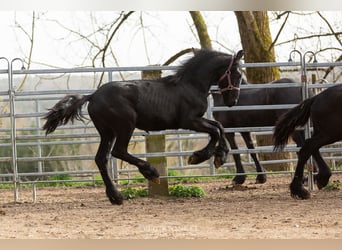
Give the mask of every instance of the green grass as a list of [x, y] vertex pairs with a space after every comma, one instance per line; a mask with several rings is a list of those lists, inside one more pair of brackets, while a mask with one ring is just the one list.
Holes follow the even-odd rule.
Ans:
[[[60, 175], [56, 175], [50, 176], [47, 180], [41, 181], [37, 180], [37, 182], [19, 184], [23, 188], [27, 188], [31, 187], [33, 183], [38, 187], [79, 187], [86, 186], [103, 185], [103, 180], [102, 180], [100, 175], [95, 177], [93, 181], [91, 180], [83, 182], [84, 181], [73, 181], [72, 176], [67, 174], [62, 174]], [[10, 183], [2, 183], [4, 184], [0, 184], [0, 189], [9, 189], [14, 187], [14, 184]]]
[[170, 187], [169, 188], [169, 193], [171, 196], [182, 197], [201, 197], [205, 196], [205, 192], [204, 191], [201, 187], [197, 186], [187, 186], [179, 184], [178, 184]]
[[145, 188], [136, 188], [128, 187], [122, 190], [121, 191], [122, 196], [123, 194], [124, 199], [131, 199], [139, 197], [144, 197], [148, 196], [148, 190]]
[[340, 190], [341, 183], [338, 181], [331, 181], [333, 182], [329, 182], [324, 188], [325, 191], [333, 191]]
[[[100, 186], [104, 184], [100, 174], [94, 176], [93, 180], [81, 181], [73, 181], [72, 175], [66, 174], [62, 174], [58, 175], [52, 175], [47, 179], [43, 181], [37, 180], [37, 182], [23, 183], [19, 185], [24, 188], [31, 187], [33, 183], [38, 187], [69, 187], [96, 186]], [[173, 170], [169, 170], [167, 175], [171, 177], [169, 180], [170, 182], [179, 184], [186, 183], [193, 183], [214, 180], [231, 178], [231, 176], [198, 177], [182, 177], [179, 171]], [[117, 184], [127, 186], [133, 184], [138, 184], [145, 183], [148, 181], [140, 174], [138, 174], [134, 176], [133, 175], [132, 180], [119, 180]], [[0, 189], [8, 189], [13, 188], [14, 185], [11, 183], [4, 183], [0, 185]]]
[[[205, 196], [205, 192], [204, 191], [201, 187], [197, 186], [187, 186], [180, 184], [176, 184], [178, 185], [173, 185], [169, 187], [169, 194], [170, 196], [181, 197], [201, 197]], [[140, 197], [147, 197], [148, 195], [148, 189], [139, 187], [138, 188], [128, 187], [126, 188], [125, 188], [120, 191], [124, 198], [125, 199], [132, 199]]]

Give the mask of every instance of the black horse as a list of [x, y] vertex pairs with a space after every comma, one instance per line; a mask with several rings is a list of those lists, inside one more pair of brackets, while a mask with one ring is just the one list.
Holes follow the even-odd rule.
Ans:
[[288, 141], [289, 136], [294, 132], [297, 127], [301, 127], [305, 125], [310, 117], [311, 118], [313, 129], [313, 133], [311, 138], [306, 139], [304, 144], [300, 150], [298, 156], [298, 160], [293, 180], [290, 185], [291, 196], [295, 198], [308, 199], [310, 198], [310, 194], [304, 187], [302, 182], [304, 169], [304, 165], [311, 155], [318, 161], [318, 173], [316, 177], [316, 182], [319, 189], [325, 187], [329, 181], [331, 174], [331, 170], [325, 162], [320, 154], [319, 149], [323, 146], [333, 143], [342, 139], [342, 85], [338, 85], [329, 88], [317, 95], [307, 99], [284, 114], [279, 119], [276, 124], [273, 135], [274, 139], [274, 150], [281, 150], [284, 148]]
[[228, 151], [228, 147], [222, 125], [216, 121], [202, 118], [207, 109], [207, 99], [211, 85], [218, 84], [223, 97], [224, 102], [228, 107], [236, 104], [239, 96], [242, 74], [239, 67], [239, 63], [244, 51], [239, 51], [235, 56], [211, 50], [200, 50], [195, 52], [194, 56], [181, 66], [175, 74], [155, 80], [139, 80], [110, 82], [103, 85], [91, 95], [68, 95], [58, 102], [48, 113], [45, 117], [47, 120], [43, 127], [47, 134], [53, 132], [57, 127], [75, 119], [82, 120], [81, 108], [88, 101], [88, 113], [100, 135], [101, 139], [95, 161], [99, 169], [106, 187], [106, 194], [112, 204], [122, 204], [123, 198], [110, 179], [107, 170], [107, 165], [109, 153], [113, 156], [136, 166], [144, 177], [152, 181], [159, 182], [159, 172], [147, 162], [135, 157], [127, 152], [128, 144], [135, 128], [147, 131], [156, 131], [168, 129], [187, 129], [210, 134], [209, 144], [201, 150], [195, 152], [189, 157], [188, 164], [197, 164], [209, 159], [213, 154], [215, 158], [215, 166], [220, 166], [225, 162]]
[[[246, 88], [241, 90], [237, 106], [260, 105], [294, 104], [299, 104], [302, 100], [302, 87], [296, 87], [270, 88], [254, 88], [250, 89]], [[274, 110], [268, 109], [263, 110], [252, 110], [230, 111], [214, 111], [213, 114], [214, 118], [227, 128], [242, 127], [252, 127], [273, 126], [281, 114], [285, 113], [288, 109], [278, 109]], [[245, 171], [241, 162], [240, 154], [232, 154], [236, 165], [236, 173], [243, 173], [234, 177], [233, 184], [243, 184], [246, 179], [246, 175], [242, 175]], [[258, 174], [256, 179], [256, 183], [266, 183], [266, 178], [265, 171], [254, 152], [250, 154], [255, 163]], [[292, 137], [299, 148], [303, 145], [305, 138], [304, 131], [294, 131]], [[250, 132], [240, 132], [241, 135], [248, 149], [254, 149], [254, 147]], [[227, 139], [232, 149], [238, 149], [235, 139], [235, 133], [225, 133]], [[223, 100], [220, 94], [216, 93], [213, 93], [214, 106], [224, 106]], [[271, 83], [295, 83], [295, 80], [288, 78], [282, 78]], [[244, 78], [241, 84], [249, 84]]]

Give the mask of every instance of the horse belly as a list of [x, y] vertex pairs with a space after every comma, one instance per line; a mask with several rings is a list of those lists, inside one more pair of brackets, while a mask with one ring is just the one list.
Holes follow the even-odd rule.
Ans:
[[168, 107], [164, 105], [144, 105], [137, 108], [137, 114], [136, 127], [143, 130], [150, 131], [156, 131], [168, 129], [178, 129], [178, 122], [176, 108], [174, 107]]
[[328, 92], [323, 95], [319, 96], [313, 104], [311, 108], [311, 117], [313, 125], [315, 132], [319, 132], [320, 134], [332, 136], [337, 140], [342, 140], [342, 109], [339, 107], [342, 107], [342, 91], [339, 95], [336, 91], [335, 93], [331, 90], [327, 89]]

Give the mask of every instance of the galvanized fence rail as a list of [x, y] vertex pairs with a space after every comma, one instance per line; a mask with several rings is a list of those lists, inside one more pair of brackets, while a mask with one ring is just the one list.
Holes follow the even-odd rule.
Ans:
[[[62, 74], [70, 76], [82, 76], [91, 74], [95, 78], [94, 84], [99, 74], [105, 74], [107, 81], [119, 80], [119, 72], [127, 72], [128, 79], [133, 73], [136, 80], [139, 72], [146, 70], [162, 70], [166, 75], [178, 67], [153, 66], [143, 67], [76, 68], [68, 69], [13, 70], [13, 63], [20, 60], [16, 58], [11, 61], [7, 60], [7, 69], [0, 70], [0, 76], [7, 75], [7, 84], [0, 84], [0, 104], [3, 110], [0, 114], [1, 125], [0, 130], [0, 183], [9, 183], [14, 184], [14, 201], [19, 200], [19, 185], [24, 184], [35, 184], [41, 182], [50, 182], [69, 181], [47, 178], [53, 176], [70, 175], [76, 177], [71, 181], [94, 181], [98, 173], [94, 160], [95, 155], [99, 141], [99, 137], [90, 120], [85, 123], [77, 122], [58, 128], [56, 132], [46, 137], [41, 128], [43, 122], [42, 118], [48, 108], [67, 94], [87, 94], [92, 92], [97, 88], [89, 88], [89, 84], [84, 86], [73, 80], [67, 81], [60, 79], [62, 87], [57, 84], [51, 86], [46, 79], [42, 84], [39, 79], [34, 89], [28, 88], [18, 91], [17, 86], [25, 76], [34, 77], [47, 76], [52, 79]], [[183, 172], [182, 177], [190, 177], [228, 175], [236, 175], [232, 169], [236, 165], [230, 160], [221, 169], [230, 171], [217, 171], [211, 160], [199, 165], [187, 165], [185, 158], [191, 154], [196, 148], [208, 141], [208, 135], [185, 130], [169, 130], [157, 132], [151, 132], [151, 134], [165, 134], [169, 147], [166, 152], [152, 153], [145, 152], [144, 149], [133, 149], [144, 142], [144, 136], [147, 132], [136, 130], [133, 135], [131, 142], [131, 149], [135, 151], [134, 155], [143, 158], [157, 156], [165, 156], [171, 159], [168, 169]], [[302, 86], [304, 95], [311, 88], [323, 89], [333, 85], [332, 83], [318, 84], [307, 84], [306, 73], [307, 68], [342, 66], [342, 63], [305, 63], [301, 62], [267, 63], [246, 63], [242, 65], [243, 68], [254, 67], [296, 67], [301, 73], [301, 80], [296, 84], [291, 83], [277, 84], [260, 84], [241, 86], [241, 88], [274, 88]], [[138, 170], [111, 157], [110, 164], [111, 177], [114, 181], [135, 179]], [[212, 119], [212, 111], [224, 111], [274, 109], [290, 108], [295, 105], [272, 105], [238, 106], [230, 108], [226, 107], [214, 107], [210, 95], [208, 99], [209, 107], [206, 115]], [[225, 131], [230, 132], [250, 131], [254, 134], [271, 134], [274, 127], [246, 127], [242, 128], [225, 128]], [[321, 152], [335, 154], [324, 158], [334, 161], [341, 161], [342, 148], [340, 142], [332, 147], [322, 148]], [[238, 153], [246, 155], [252, 153], [273, 152], [273, 146], [256, 147], [252, 150], [242, 146], [237, 150], [231, 150], [229, 154]], [[270, 161], [261, 161], [262, 165], [287, 162], [294, 162], [298, 159], [279, 159]], [[288, 145], [285, 150], [291, 152], [296, 152], [300, 149], [293, 145]], [[253, 162], [247, 157], [243, 165], [253, 166]], [[63, 168], [58, 167], [58, 164], [53, 165], [53, 162], [57, 163], [64, 162]], [[284, 173], [293, 173], [290, 171], [279, 171], [271, 174]], [[172, 178], [177, 176], [163, 176], [160, 178]], [[253, 170], [246, 174], [256, 174]], [[30, 163], [30, 169], [24, 169]], [[47, 167], [48, 163], [55, 167]], [[5, 167], [9, 172], [4, 172]], [[54, 150], [60, 151], [55, 154]]]

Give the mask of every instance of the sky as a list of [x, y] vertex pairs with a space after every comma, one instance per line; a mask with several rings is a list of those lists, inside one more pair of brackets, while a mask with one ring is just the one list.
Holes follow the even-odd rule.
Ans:
[[[185, 48], [200, 46], [196, 37], [190, 30], [192, 22], [188, 11], [144, 11], [142, 15], [144, 24], [148, 28], [143, 33], [137, 17], [142, 13], [134, 13], [135, 17], [128, 20], [128, 27], [122, 30], [111, 43], [117, 58], [117, 63], [121, 66], [141, 66], [153, 64], [163, 64], [170, 56]], [[99, 24], [108, 22], [113, 19], [113, 12], [109, 11], [36, 11], [37, 16], [33, 54], [33, 59], [36, 63], [30, 68], [44, 68], [59, 67], [66, 68], [90, 65], [90, 61], [85, 59], [89, 51], [89, 45], [55, 23], [57, 19], [64, 26], [88, 34]], [[28, 33], [31, 25], [32, 11], [2, 11], [0, 18], [0, 33], [7, 34], [1, 38], [0, 55], [8, 58], [23, 57], [28, 54], [29, 44], [28, 39], [24, 32], [16, 26], [15, 19]], [[202, 13], [208, 25], [210, 35], [213, 40], [214, 49], [231, 52], [241, 50], [240, 38], [235, 16], [233, 12], [207, 11]], [[299, 21], [293, 18], [285, 28], [279, 39], [283, 40], [290, 39], [305, 32], [316, 31], [328, 28], [321, 22], [316, 23], [312, 17], [306, 16]], [[289, 53], [294, 48], [302, 50], [309, 48], [314, 51], [320, 49], [321, 43], [313, 41], [311, 45], [298, 43], [276, 50], [277, 61], [286, 61]], [[342, 12], [331, 12], [331, 22], [342, 21]], [[272, 23], [271, 28], [274, 37], [279, 27], [281, 21]], [[97, 41], [101, 44], [101, 37], [97, 35]], [[145, 47], [143, 34], [148, 42]], [[115, 61], [106, 66], [115, 66]]]
[[[128, 20], [130, 28], [126, 28], [113, 40], [112, 44], [119, 62], [121, 66], [128, 66], [152, 64], [160, 64], [164, 62], [175, 53], [185, 48], [199, 46], [195, 36], [190, 32], [191, 18], [187, 11], [181, 12], [149, 12], [143, 14], [144, 25], [148, 28], [145, 33], [148, 45], [145, 48], [143, 40], [143, 33], [135, 18]], [[86, 31], [88, 28], [94, 26], [90, 19], [90, 13], [85, 11], [70, 12], [68, 11], [54, 11], [37, 14], [40, 20], [36, 20], [36, 26], [35, 45], [33, 50], [35, 61], [48, 65], [54, 65], [60, 67], [70, 67], [82, 64], [89, 49], [84, 43], [80, 42], [78, 38], [65, 31], [52, 20], [58, 20], [64, 25], [76, 30], [80, 29], [87, 34], [91, 31]], [[30, 28], [32, 12], [3, 12], [0, 18], [0, 32], [7, 35], [2, 39], [2, 45], [0, 48], [0, 55], [9, 58], [20, 57], [29, 50], [27, 37], [19, 28], [15, 28], [15, 18], [28, 32]], [[239, 36], [233, 13], [221, 12], [204, 14], [209, 24], [209, 29], [212, 36], [226, 46], [236, 50], [240, 49]], [[113, 19], [113, 12], [95, 12], [97, 22], [102, 23], [108, 22]], [[232, 27], [229, 31], [228, 25], [222, 25], [225, 23], [233, 23]], [[218, 33], [224, 33], [226, 36], [218, 38]], [[136, 16], [140, 16], [137, 12]]]

